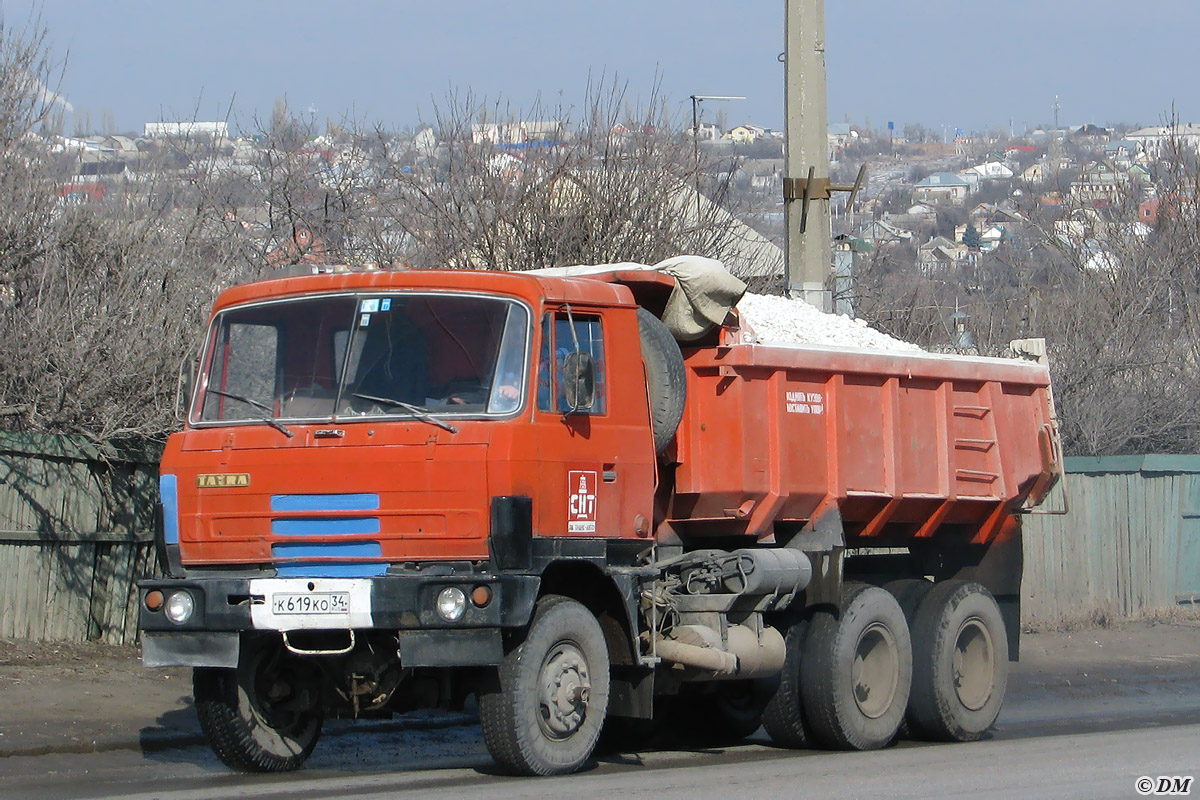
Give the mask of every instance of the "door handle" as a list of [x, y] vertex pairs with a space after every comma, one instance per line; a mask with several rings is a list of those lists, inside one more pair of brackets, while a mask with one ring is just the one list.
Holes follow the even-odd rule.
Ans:
[[608, 483], [614, 483], [617, 479], [617, 474], [616, 470], [603, 470], [603, 482]]

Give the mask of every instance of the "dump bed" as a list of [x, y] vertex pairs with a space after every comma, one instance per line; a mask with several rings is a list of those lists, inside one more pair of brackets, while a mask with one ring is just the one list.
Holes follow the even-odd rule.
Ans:
[[737, 344], [685, 350], [688, 400], [677, 438], [675, 493], [668, 516], [679, 531], [741, 533], [770, 537], [775, 522], [808, 522], [835, 508], [839, 510], [849, 544], [878, 545], [929, 537], [946, 525], [958, 525], [981, 544], [994, 537], [1015, 508], [1040, 501], [1060, 471], [1049, 391], [1049, 372], [1043, 365], [1021, 360], [884, 352], [832, 347]]

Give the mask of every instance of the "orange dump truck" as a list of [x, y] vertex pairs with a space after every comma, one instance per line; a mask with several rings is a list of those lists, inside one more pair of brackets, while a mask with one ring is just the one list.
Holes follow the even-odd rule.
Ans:
[[586, 764], [605, 725], [618, 746], [660, 723], [727, 740], [764, 728], [780, 744], [868, 750], [890, 742], [904, 719], [915, 737], [962, 741], [981, 737], [996, 720], [1017, 643], [1021, 554], [1018, 514], [1042, 500], [1060, 472], [1047, 368], [1024, 361], [753, 343], [732, 309], [744, 286], [683, 261], [664, 271], [615, 267], [528, 273], [444, 271], [336, 272], [268, 280], [227, 289], [217, 301], [190, 392], [185, 428], [171, 437], [162, 460], [160, 562], [165, 576], [139, 585], [144, 663], [194, 667], [195, 708], [214, 752], [233, 769], [294, 770], [310, 755], [326, 718], [389, 715], [427, 707], [456, 707], [475, 694], [487, 747], [503, 769], [520, 774], [565, 774]]

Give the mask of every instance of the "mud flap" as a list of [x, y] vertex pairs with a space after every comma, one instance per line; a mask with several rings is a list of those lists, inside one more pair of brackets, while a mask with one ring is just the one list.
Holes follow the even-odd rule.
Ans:
[[142, 631], [142, 662], [145, 667], [203, 667], [236, 668], [238, 664], [240, 644], [240, 635], [236, 632], [166, 632]]

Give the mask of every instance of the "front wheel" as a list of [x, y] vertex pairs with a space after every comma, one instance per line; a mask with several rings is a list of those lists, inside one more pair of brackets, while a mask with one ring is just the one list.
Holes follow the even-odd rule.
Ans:
[[479, 702], [480, 718], [486, 745], [493, 758], [506, 770], [521, 775], [553, 775], [570, 773], [580, 769], [591, 755], [603, 726], [609, 700], [609, 660], [603, 632], [593, 614], [576, 600], [550, 594], [539, 601], [532, 622], [524, 640], [507, 654], [499, 670], [498, 688], [482, 693]]
[[310, 666], [286, 653], [281, 646], [244, 647], [237, 669], [197, 668], [192, 672], [195, 704], [202, 731], [217, 757], [232, 769], [248, 772], [283, 772], [297, 769], [306, 761], [318, 741], [322, 727], [318, 679]]

